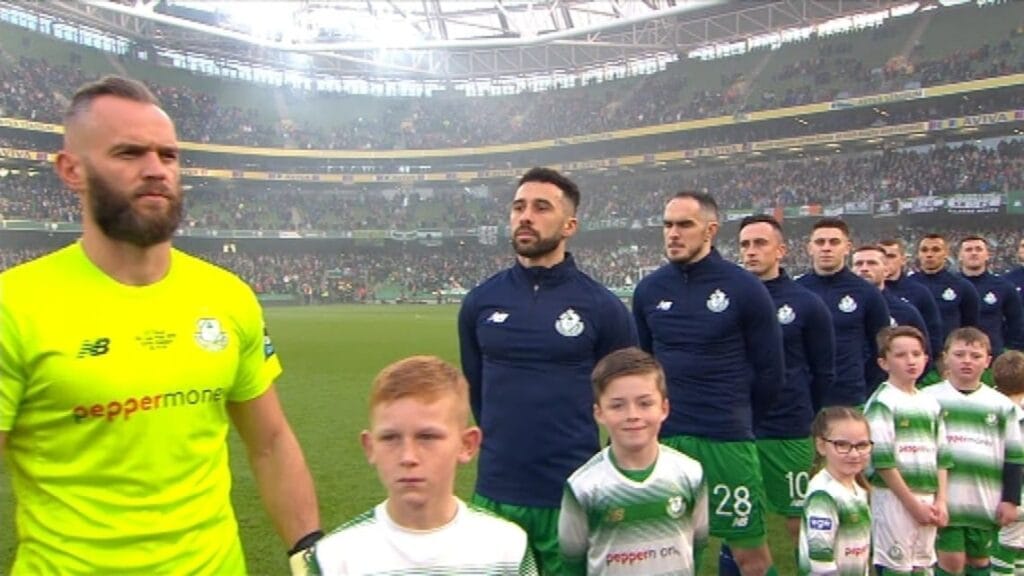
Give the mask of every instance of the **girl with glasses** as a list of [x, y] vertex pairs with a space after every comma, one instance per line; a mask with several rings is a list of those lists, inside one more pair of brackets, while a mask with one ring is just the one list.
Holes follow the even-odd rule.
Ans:
[[799, 550], [799, 570], [801, 575], [867, 576], [871, 560], [871, 522], [867, 494], [867, 484], [862, 473], [870, 458], [872, 445], [867, 421], [857, 409], [835, 406], [822, 409], [814, 420], [811, 431], [817, 453], [815, 467], [818, 471], [809, 483], [800, 529]]

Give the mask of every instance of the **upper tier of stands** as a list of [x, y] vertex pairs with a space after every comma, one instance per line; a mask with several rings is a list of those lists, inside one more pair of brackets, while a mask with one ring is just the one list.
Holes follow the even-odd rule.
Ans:
[[446, 95], [423, 98], [354, 96], [308, 93], [204, 77], [72, 45], [4, 23], [0, 43], [0, 115], [58, 124], [69, 94], [83, 82], [105, 73], [125, 73], [144, 80], [153, 88], [178, 125], [183, 140], [265, 147], [337, 149], [404, 149], [445, 148], [523, 142], [733, 114], [1005, 75], [1024, 71], [1024, 18], [1017, 2], [984, 7], [970, 5], [901, 18], [881, 27], [713, 61], [682, 60], [653, 75], [573, 88], [510, 96], [470, 97]]

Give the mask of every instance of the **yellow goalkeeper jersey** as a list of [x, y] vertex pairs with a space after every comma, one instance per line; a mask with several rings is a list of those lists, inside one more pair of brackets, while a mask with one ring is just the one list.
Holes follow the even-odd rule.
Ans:
[[8, 433], [5, 456], [16, 500], [17, 550], [12, 574], [113, 574], [118, 573], [243, 574], [245, 565], [231, 502], [227, 442], [229, 427], [227, 403], [250, 400], [263, 394], [282, 370], [265, 331], [260, 307], [252, 291], [233, 274], [174, 249], [168, 276], [150, 286], [136, 287], [120, 284], [95, 267], [77, 243], [0, 274], [0, 429]]

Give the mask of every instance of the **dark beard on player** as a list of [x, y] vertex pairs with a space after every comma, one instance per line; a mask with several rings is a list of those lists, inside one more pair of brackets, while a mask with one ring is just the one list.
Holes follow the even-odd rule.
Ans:
[[[170, 240], [183, 218], [183, 206], [180, 189], [176, 195], [164, 184], [150, 184], [125, 195], [117, 191], [105, 179], [91, 171], [87, 178], [90, 206], [94, 221], [108, 238], [129, 243], [141, 248], [145, 248]], [[131, 203], [136, 194], [143, 191], [162, 193], [168, 200], [167, 210], [160, 214], [150, 215], [138, 213]]]
[[519, 245], [513, 237], [512, 244], [514, 249], [517, 254], [525, 258], [535, 258], [547, 255], [557, 250], [562, 240], [558, 238], [538, 238], [536, 242], [530, 245]]

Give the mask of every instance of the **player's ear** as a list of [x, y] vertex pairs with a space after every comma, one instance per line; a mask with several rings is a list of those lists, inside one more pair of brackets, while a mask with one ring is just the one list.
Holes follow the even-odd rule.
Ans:
[[706, 230], [706, 238], [710, 240], [716, 236], [720, 226], [718, 220], [713, 220], [708, 223]]
[[578, 228], [578, 220], [576, 216], [571, 216], [567, 218], [563, 226], [562, 236], [566, 238], [573, 236], [577, 232]]
[[480, 428], [476, 426], [470, 426], [461, 432], [461, 448], [458, 461], [464, 464], [470, 462], [477, 453], [482, 440], [482, 432]]
[[374, 464], [374, 458], [373, 441], [372, 436], [369, 430], [363, 430], [360, 434], [360, 442], [367, 460], [370, 464]]
[[86, 177], [82, 163], [78, 156], [67, 150], [61, 150], [58, 154], [54, 166], [55, 172], [68, 188], [76, 192], [80, 192], [85, 189]]

